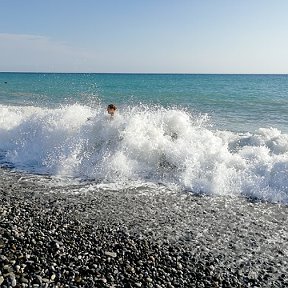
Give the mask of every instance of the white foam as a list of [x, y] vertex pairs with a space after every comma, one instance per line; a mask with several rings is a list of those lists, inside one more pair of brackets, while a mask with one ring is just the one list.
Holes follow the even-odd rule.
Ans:
[[[191, 115], [185, 110], [147, 107], [123, 107], [113, 120], [106, 116], [104, 107], [96, 107], [94, 111], [89, 107], [75, 104], [55, 109], [47, 109], [36, 107], [10, 107], [0, 104], [0, 151], [2, 151], [2, 162], [11, 163], [15, 168], [36, 173], [46, 173], [50, 175], [95, 180], [103, 185], [114, 183], [126, 185], [135, 181], [144, 183], [153, 182], [160, 182], [198, 193], [217, 195], [241, 195], [276, 202], [288, 203], [288, 135], [274, 128], [262, 128], [254, 133], [238, 134], [227, 131], [214, 131], [205, 125], [208, 116]], [[93, 115], [91, 121], [86, 120]]]

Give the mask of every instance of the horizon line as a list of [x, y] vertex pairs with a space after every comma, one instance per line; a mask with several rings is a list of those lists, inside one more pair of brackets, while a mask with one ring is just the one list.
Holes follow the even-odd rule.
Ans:
[[196, 72], [63, 72], [57, 71], [59, 72], [45, 71], [0, 71], [0, 73], [8, 73], [39, 74], [121, 74], [134, 75], [132, 74], [139, 75], [288, 75], [288, 73], [227, 73], [215, 72], [217, 73], [205, 72], [198, 73]]

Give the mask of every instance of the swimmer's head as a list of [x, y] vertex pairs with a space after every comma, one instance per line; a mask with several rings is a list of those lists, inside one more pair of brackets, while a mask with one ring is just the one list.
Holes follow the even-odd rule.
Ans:
[[117, 108], [114, 104], [110, 104], [107, 106], [107, 110], [108, 114], [111, 114], [109, 115], [113, 116], [115, 112], [117, 109]]

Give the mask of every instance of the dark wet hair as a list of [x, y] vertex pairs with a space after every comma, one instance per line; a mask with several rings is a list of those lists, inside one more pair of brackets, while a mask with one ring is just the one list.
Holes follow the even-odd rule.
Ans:
[[117, 110], [117, 107], [113, 104], [109, 104], [107, 108], [110, 109]]

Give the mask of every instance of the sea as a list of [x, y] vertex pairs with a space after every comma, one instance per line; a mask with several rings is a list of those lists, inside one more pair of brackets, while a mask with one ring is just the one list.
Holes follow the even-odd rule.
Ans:
[[[82, 185], [84, 190], [94, 188], [115, 190], [120, 192], [124, 189], [139, 189], [144, 186], [156, 190], [163, 186], [168, 191], [175, 191], [210, 197], [241, 197], [284, 205], [288, 205], [288, 75], [238, 75], [178, 74], [111, 74], [75, 73], [4, 73], [0, 74], [0, 169], [42, 182], [65, 187]], [[111, 102], [117, 106], [116, 114], [111, 118], [107, 113], [106, 108]]]

